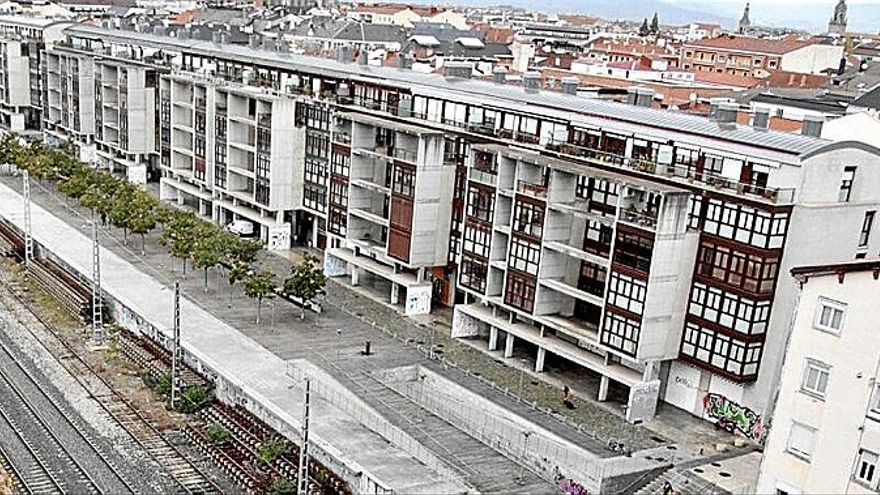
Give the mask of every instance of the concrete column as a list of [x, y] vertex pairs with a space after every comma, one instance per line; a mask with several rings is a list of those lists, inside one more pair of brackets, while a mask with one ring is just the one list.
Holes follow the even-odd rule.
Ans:
[[507, 332], [506, 337], [504, 356], [505, 358], [509, 358], [513, 356], [513, 348], [515, 337], [511, 334]]
[[399, 298], [399, 285], [393, 282], [391, 284], [391, 289], [390, 302], [393, 306], [394, 305], [398, 304]]
[[542, 373], [543, 371], [545, 359], [546, 351], [543, 347], [539, 347], [538, 349], [535, 367], [535, 372]]
[[351, 270], [351, 285], [356, 287], [359, 283], [359, 268], [356, 266], [352, 264], [351, 266], [350, 264]]
[[610, 380], [608, 377], [603, 375], [600, 379], [599, 390], [597, 400], [603, 402], [607, 400], [608, 391]]
[[498, 331], [497, 327], [491, 326], [490, 328], [488, 350], [490, 351], [494, 351], [497, 349]]

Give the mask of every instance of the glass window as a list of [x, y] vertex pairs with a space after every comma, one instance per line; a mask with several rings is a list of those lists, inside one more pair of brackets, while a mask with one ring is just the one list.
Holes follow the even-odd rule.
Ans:
[[802, 380], [801, 390], [811, 395], [819, 397], [824, 397], [826, 393], [830, 374], [830, 368], [825, 364], [809, 359], [807, 359]]
[[857, 168], [854, 166], [846, 166], [844, 169], [839, 192], [839, 202], [846, 202], [850, 201], [851, 194], [853, 186], [854, 178]]
[[860, 232], [858, 247], [862, 248], [866, 248], [868, 245], [874, 219], [876, 212], [874, 211], [867, 211], [865, 215], [862, 228]]
[[820, 298], [818, 303], [815, 317], [814, 326], [818, 329], [834, 333], [839, 333], [842, 328], [846, 308], [846, 304], [824, 298]]
[[876, 453], [861, 449], [859, 453], [854, 476], [855, 480], [872, 488], [876, 488], [878, 479], [877, 470], [878, 461], [880, 458]]

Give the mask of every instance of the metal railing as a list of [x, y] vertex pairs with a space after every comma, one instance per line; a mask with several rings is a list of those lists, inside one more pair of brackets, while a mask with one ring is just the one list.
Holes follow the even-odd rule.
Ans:
[[547, 199], [547, 187], [542, 185], [538, 184], [531, 183], [524, 180], [518, 180], [517, 183], [517, 192], [530, 196], [542, 199]]
[[698, 183], [737, 193], [738, 194], [763, 198], [772, 202], [792, 202], [794, 198], [794, 188], [773, 188], [750, 183], [741, 182], [710, 171], [698, 171], [695, 167], [677, 164], [662, 164], [654, 160], [641, 158], [629, 157], [614, 153], [567, 143], [552, 142], [547, 144], [547, 148], [562, 154], [590, 159], [605, 164], [658, 176], [684, 180], [690, 183]]

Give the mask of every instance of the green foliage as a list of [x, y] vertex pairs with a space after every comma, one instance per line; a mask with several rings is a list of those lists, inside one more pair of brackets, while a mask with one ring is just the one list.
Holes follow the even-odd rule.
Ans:
[[274, 437], [271, 437], [262, 443], [259, 448], [258, 459], [267, 465], [272, 463], [279, 457], [287, 452], [288, 448], [287, 443]]
[[256, 323], [259, 324], [262, 303], [263, 299], [273, 298], [275, 296], [276, 282], [276, 276], [274, 272], [266, 270], [260, 272], [249, 272], [242, 281], [242, 284], [245, 295], [257, 301], [257, 312]]
[[323, 272], [322, 268], [318, 265], [318, 258], [310, 254], [305, 254], [302, 261], [291, 267], [290, 274], [283, 280], [283, 289], [285, 293], [298, 299], [303, 303], [301, 317], [304, 318], [306, 303], [310, 302], [317, 296], [323, 293], [326, 282], [326, 277]]
[[192, 258], [194, 267], [204, 269], [204, 289], [207, 293], [208, 287], [208, 270], [218, 265], [223, 255], [222, 233], [212, 225], [207, 223], [202, 223], [197, 226], [192, 251]]
[[192, 414], [200, 410], [212, 402], [212, 398], [208, 392], [201, 386], [190, 386], [183, 390], [180, 397], [177, 410], [182, 413], [187, 414]]
[[156, 393], [165, 396], [169, 396], [171, 392], [171, 374], [162, 375], [156, 384], [155, 389]]
[[186, 270], [186, 261], [191, 258], [194, 251], [196, 243], [197, 230], [201, 222], [192, 212], [174, 211], [165, 222], [165, 227], [160, 237], [160, 243], [167, 246], [172, 255], [183, 260], [183, 273], [185, 278]]
[[296, 486], [287, 479], [282, 477], [277, 477], [272, 483], [269, 487], [267, 491], [267, 495], [292, 495], [296, 493]]
[[229, 432], [222, 426], [216, 423], [214, 423], [207, 429], [206, 434], [207, 439], [211, 444], [216, 445], [223, 445], [228, 441], [229, 437]]

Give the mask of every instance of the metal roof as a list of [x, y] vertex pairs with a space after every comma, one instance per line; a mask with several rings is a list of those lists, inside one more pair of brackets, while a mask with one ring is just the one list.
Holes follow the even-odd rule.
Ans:
[[[411, 90], [416, 94], [434, 95], [448, 100], [516, 110], [547, 118], [554, 118], [589, 127], [618, 127], [609, 130], [680, 140], [685, 144], [695, 141], [694, 136], [699, 136], [703, 144], [754, 155], [758, 149], [784, 155], [799, 155], [814, 152], [830, 144], [828, 140], [797, 134], [760, 130], [747, 126], [729, 124], [721, 125], [701, 116], [624, 104], [548, 91], [529, 93], [518, 86], [504, 85], [486, 81], [444, 77], [440, 75], [419, 73], [410, 70], [369, 66], [295, 54], [266, 51], [238, 45], [220, 45], [207, 41], [188, 39], [184, 40], [144, 33], [117, 30], [85, 25], [75, 25], [64, 30], [68, 35], [120, 43], [134, 43], [159, 49], [172, 49], [196, 55], [215, 57], [301, 72], [375, 82]], [[769, 159], [785, 160], [784, 156], [774, 156]]]
[[52, 25], [73, 22], [67, 19], [55, 19], [31, 16], [23, 15], [0, 15], [0, 24], [19, 25], [34, 28], [44, 28]]

